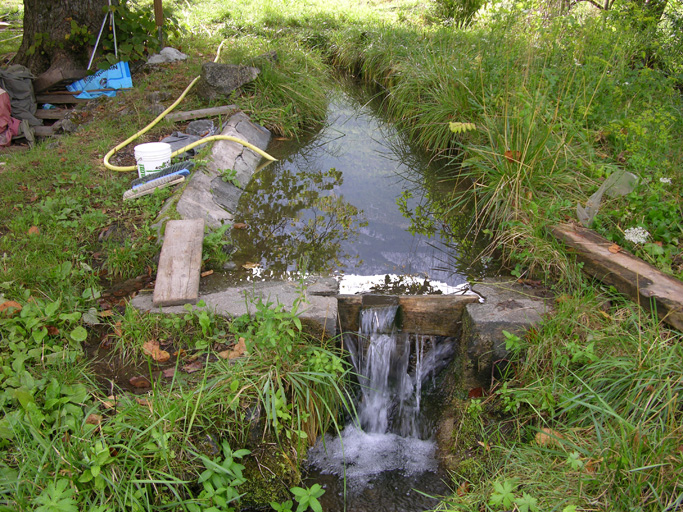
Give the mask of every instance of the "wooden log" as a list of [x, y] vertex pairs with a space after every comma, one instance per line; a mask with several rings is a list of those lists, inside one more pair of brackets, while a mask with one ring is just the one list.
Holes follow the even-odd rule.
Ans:
[[55, 132], [53, 126], [35, 126], [34, 128], [33, 126], [34, 134], [37, 137], [48, 137], [53, 136]]
[[69, 93], [64, 92], [62, 93], [53, 93], [37, 95], [36, 98], [37, 103], [64, 104], [72, 104], [85, 103], [91, 100], [85, 99], [80, 99], [75, 97]]
[[192, 219], [190, 220], [171, 220], [166, 224], [165, 239], [162, 247], [153, 297], [153, 305], [158, 306], [167, 306], [197, 303], [202, 259], [202, 245], [204, 233], [204, 219]]
[[33, 87], [36, 94], [41, 93], [58, 84], [65, 81], [70, 82], [81, 79], [87, 75], [87, 71], [83, 70], [72, 70], [66, 71], [59, 69], [53, 69], [45, 72], [38, 76], [33, 82]]
[[591, 230], [579, 226], [563, 224], [549, 228], [553, 236], [565, 244], [576, 254], [578, 261], [583, 262], [583, 270], [590, 275], [615, 288], [648, 310], [656, 309], [656, 313], [660, 319], [679, 330], [683, 330], [683, 282], [663, 273], [653, 266], [621, 249], [615, 252], [614, 244]]
[[68, 109], [38, 109], [35, 114], [35, 117], [39, 119], [50, 120], [57, 120], [62, 119], [72, 110]]
[[235, 105], [228, 105], [226, 106], [208, 108], [191, 111], [171, 113], [166, 116], [166, 119], [172, 121], [184, 121], [188, 120], [230, 114], [239, 108]]
[[442, 336], [451, 336], [459, 333], [463, 310], [467, 304], [479, 301], [478, 295], [457, 295], [385, 296], [369, 294], [367, 295], [342, 295], [338, 296], [339, 321], [343, 330], [349, 332], [358, 332], [360, 311], [365, 307], [399, 304], [398, 324], [403, 332]]

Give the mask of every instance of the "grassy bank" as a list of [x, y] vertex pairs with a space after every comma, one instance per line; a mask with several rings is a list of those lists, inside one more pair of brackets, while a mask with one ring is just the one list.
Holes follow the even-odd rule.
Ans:
[[[119, 201], [131, 177], [106, 171], [100, 161], [107, 150], [154, 118], [145, 105], [146, 93], [161, 89], [177, 96], [224, 39], [221, 62], [258, 64], [262, 75], [231, 100], [279, 136], [294, 137], [323, 120], [332, 68], [345, 70], [384, 89], [386, 113], [424, 149], [459, 165], [458, 174], [440, 176], [455, 192], [434, 198], [429, 210], [445, 219], [464, 202], [476, 201], [468, 236], [488, 237], [492, 250], [500, 250], [514, 275], [541, 280], [557, 292], [556, 313], [523, 339], [508, 340], [515, 357], [507, 379], [467, 409], [481, 427], [475, 460], [466, 474], [453, 474], [455, 493], [441, 505], [444, 510], [677, 510], [682, 506], [681, 337], [608, 289], [583, 277], [579, 265], [545, 232], [548, 224], [576, 218], [576, 212], [611, 174], [627, 171], [639, 177], [639, 184], [625, 196], [604, 198], [592, 226], [601, 233], [675, 277], [683, 277], [681, 210], [683, 131], [680, 48], [665, 21], [652, 33], [619, 10], [603, 15], [580, 9], [558, 16], [530, 4], [526, 10], [491, 7], [466, 27], [441, 16], [443, 5], [412, 2], [213, 2], [167, 2], [182, 30], [172, 43], [192, 55], [191, 62], [136, 74], [135, 90], [115, 100], [95, 103], [78, 117], [79, 131], [24, 153], [0, 154], [2, 185], [0, 295], [0, 357], [3, 417], [0, 421], [0, 503], [11, 510], [95, 510], [228, 509], [245, 488], [262, 503], [285, 500], [297, 482], [297, 462], [306, 443], [329, 426], [344, 398], [342, 384], [346, 370], [329, 344], [304, 334], [296, 317], [262, 305], [258, 318], [231, 323], [193, 310], [175, 317], [140, 316], [118, 297], [105, 294], [111, 283], [153, 275], [158, 247], [153, 223], [169, 191], [130, 204]], [[151, 381], [151, 393], [142, 397], [119, 391], [96, 374], [83, 349], [101, 345]], [[237, 349], [244, 337], [249, 356], [231, 363], [217, 354]], [[176, 128], [164, 122], [147, 136], [154, 141]], [[218, 260], [221, 243], [214, 243], [204, 253]], [[183, 108], [206, 106], [191, 96]], [[630, 235], [638, 226], [648, 233], [640, 240]], [[260, 57], [273, 49], [279, 57], [275, 62]], [[161, 363], [165, 351], [178, 366]]]

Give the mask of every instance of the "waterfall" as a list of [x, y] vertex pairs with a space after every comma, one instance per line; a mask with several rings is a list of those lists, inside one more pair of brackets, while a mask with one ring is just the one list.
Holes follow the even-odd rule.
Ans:
[[347, 336], [346, 341], [360, 385], [360, 397], [357, 407], [360, 426], [365, 433], [392, 433], [411, 438], [423, 438], [429, 435], [422, 427], [420, 417], [421, 395], [423, 383], [443, 366], [443, 362], [452, 352], [451, 345], [435, 347], [430, 337], [400, 333], [394, 325], [398, 306], [382, 306], [362, 310], [360, 320], [360, 332], [358, 336]]
[[453, 352], [453, 344], [448, 342], [436, 343], [433, 337], [402, 333], [395, 327], [398, 306], [383, 306], [364, 309], [361, 313], [359, 334], [345, 336], [345, 342], [357, 375], [360, 389], [356, 407], [357, 419], [346, 426], [340, 436], [327, 436], [309, 451], [309, 464], [321, 474], [333, 474], [345, 479], [350, 489], [358, 491], [372, 486], [387, 475], [400, 475], [400, 479], [406, 479], [403, 485], [427, 474], [435, 473], [438, 469], [434, 454], [435, 447], [429, 422], [423, 418], [421, 394], [425, 386], [447, 363]]

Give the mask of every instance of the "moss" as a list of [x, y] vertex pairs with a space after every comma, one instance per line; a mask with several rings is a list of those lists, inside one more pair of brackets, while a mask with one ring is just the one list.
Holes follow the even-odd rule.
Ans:
[[244, 461], [245, 469], [243, 474], [247, 481], [239, 489], [244, 495], [241, 500], [241, 507], [252, 509], [270, 509], [269, 502], [276, 502], [280, 503], [291, 498], [290, 488], [299, 484], [301, 479], [301, 474], [296, 462], [288, 457], [283, 448], [269, 444], [264, 444], [252, 450], [251, 456]]

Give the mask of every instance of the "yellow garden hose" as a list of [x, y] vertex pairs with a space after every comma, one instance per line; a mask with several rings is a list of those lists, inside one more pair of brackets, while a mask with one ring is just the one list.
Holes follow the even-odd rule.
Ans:
[[[128, 172], [137, 170], [137, 166], [115, 166], [108, 161], [114, 154], [150, 130], [179, 104], [200, 78], [197, 75], [172, 105], [165, 110], [147, 126], [130, 137], [109, 151], [105, 156], [103, 162], [106, 168], [119, 172]], [[236, 142], [243, 145], [268, 160], [275, 161], [276, 159], [258, 148], [247, 142], [235, 137], [222, 135], [214, 135], [196, 141], [172, 153], [172, 157], [182, 154], [186, 151], [204, 143], [219, 140], [226, 140]], [[214, 63], [218, 60], [223, 43], [218, 48]]]

